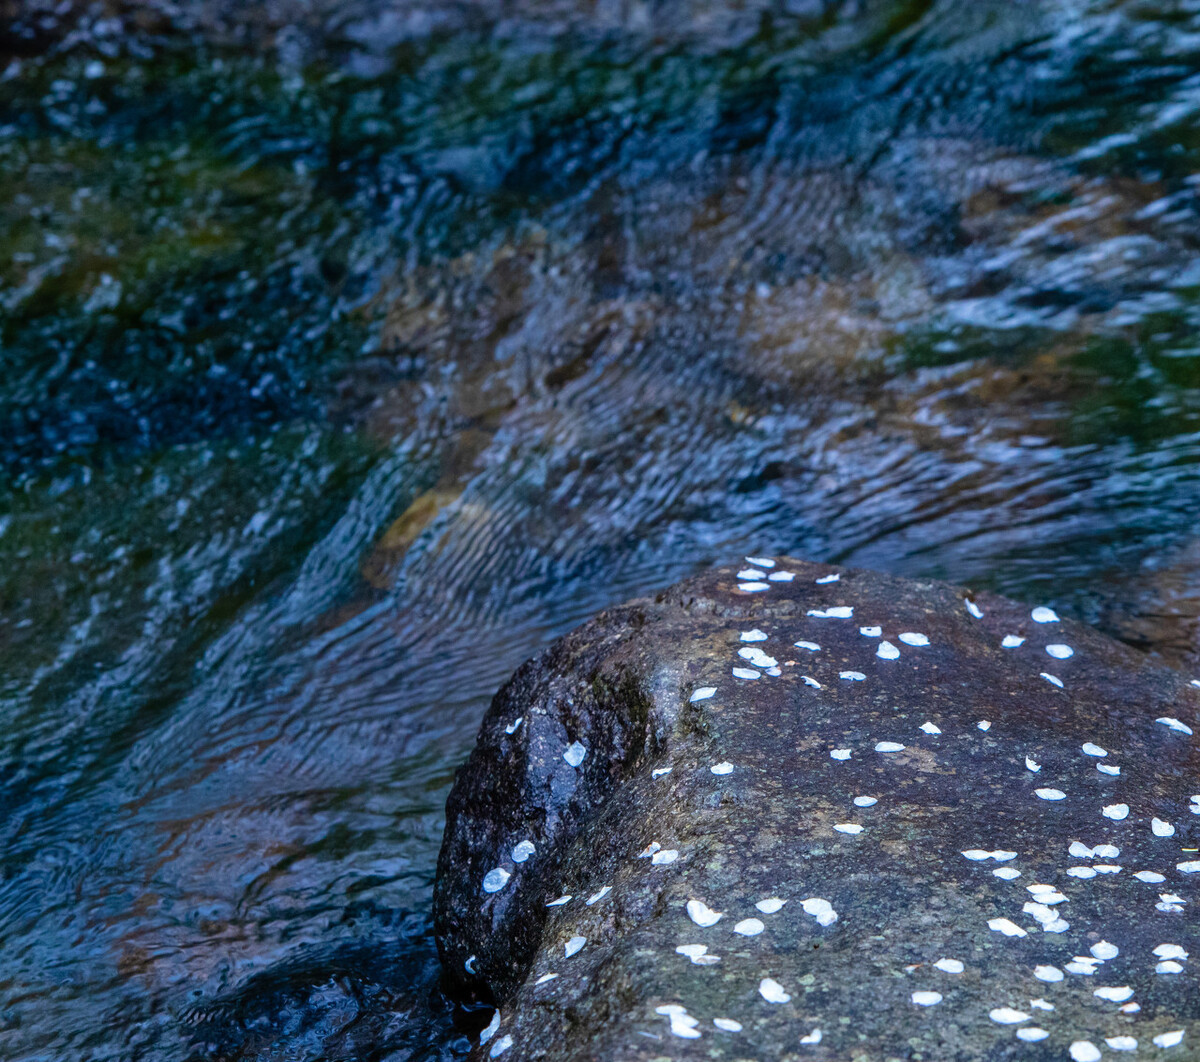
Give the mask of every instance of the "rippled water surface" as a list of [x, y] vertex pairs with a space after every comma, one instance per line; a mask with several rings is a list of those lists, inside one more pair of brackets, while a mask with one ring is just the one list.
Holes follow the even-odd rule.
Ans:
[[1200, 3], [822, 0], [344, 2], [45, 5], [3, 0], [0, 9], [0, 1047], [4, 1059], [432, 1059], [462, 1054], [470, 1019], [440, 997], [427, 911], [445, 792], [490, 696], [516, 664], [597, 609], [746, 553], [781, 552], [990, 587], [1094, 621], [1180, 667], [1200, 666]]

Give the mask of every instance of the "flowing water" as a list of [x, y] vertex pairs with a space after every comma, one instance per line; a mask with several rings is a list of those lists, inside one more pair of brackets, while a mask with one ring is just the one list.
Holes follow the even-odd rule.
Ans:
[[1200, 3], [1093, 0], [688, 0], [519, 0], [56, 4], [1, 0], [0, 22], [0, 1055], [6, 1059], [429, 1059], [461, 1056], [472, 1016], [441, 997], [427, 911], [445, 793], [491, 694], [519, 662], [597, 609], [747, 553], [782, 553], [954, 580], [1056, 605], [1200, 674]]

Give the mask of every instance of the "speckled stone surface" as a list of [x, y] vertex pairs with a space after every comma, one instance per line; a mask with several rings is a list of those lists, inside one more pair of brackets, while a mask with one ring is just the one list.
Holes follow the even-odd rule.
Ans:
[[758, 558], [602, 614], [520, 669], [497, 696], [451, 795], [434, 906], [447, 976], [494, 993], [500, 1009], [477, 1052], [478, 1058], [542, 1059], [1087, 1060], [1106, 1058], [1200, 1059], [1200, 752], [1200, 688], [1189, 676], [1148, 666], [1138, 653], [1049, 611], [951, 587], [776, 558]]

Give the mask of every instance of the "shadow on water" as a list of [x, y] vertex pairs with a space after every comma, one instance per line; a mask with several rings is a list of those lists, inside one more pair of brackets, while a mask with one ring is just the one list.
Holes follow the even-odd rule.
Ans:
[[1200, 349], [1200, 14], [1184, 3], [773, 0], [581, 5], [572, 0], [288, 4], [66, 5], [0, 0], [0, 635], [0, 1049], [6, 1059], [448, 1059], [464, 1054], [481, 1015], [442, 998], [427, 912], [445, 794], [489, 697], [519, 662], [596, 610], [744, 553], [782, 552], [989, 587], [1092, 620], [1177, 667], [1200, 668]]

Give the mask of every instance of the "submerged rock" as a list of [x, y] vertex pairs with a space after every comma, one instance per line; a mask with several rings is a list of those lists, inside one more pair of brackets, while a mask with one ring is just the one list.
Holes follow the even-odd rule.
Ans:
[[448, 975], [464, 989], [492, 993], [500, 1006], [479, 1054], [526, 1059], [1092, 1059], [1132, 1049], [1183, 1059], [1200, 1049], [1200, 937], [1194, 912], [1200, 878], [1200, 685], [1085, 627], [989, 594], [782, 559], [750, 558], [742, 568], [721, 570], [599, 616], [520, 669], [496, 698], [450, 797], [435, 902], [439, 945]]

